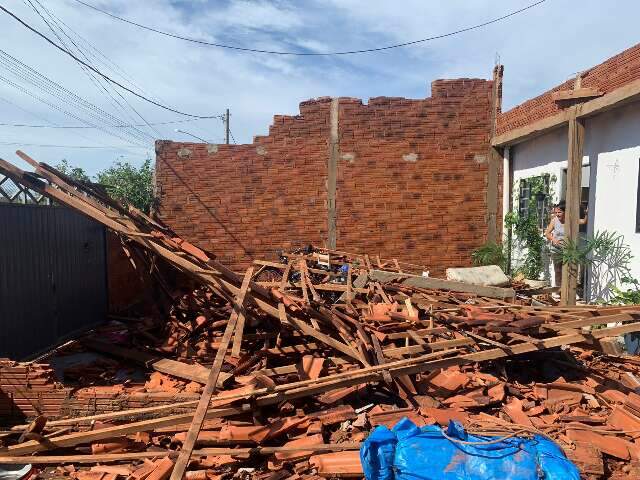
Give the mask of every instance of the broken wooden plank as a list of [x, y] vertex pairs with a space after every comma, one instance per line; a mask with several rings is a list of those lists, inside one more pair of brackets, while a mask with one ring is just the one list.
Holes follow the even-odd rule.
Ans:
[[179, 456], [171, 473], [170, 480], [181, 480], [186, 469], [200, 431], [204, 422], [211, 399], [215, 391], [219, 376], [227, 350], [232, 338], [240, 316], [244, 316], [244, 306], [246, 294], [253, 274], [253, 267], [249, 267], [246, 272], [231, 315], [218, 349], [204, 389], [201, 396]]
[[[238, 298], [238, 302], [242, 302], [242, 304], [239, 308], [240, 312], [237, 312], [237, 318], [235, 334], [232, 348], [231, 352], [231, 356], [237, 358], [240, 356], [240, 352], [246, 316], [244, 308], [244, 299], [249, 285], [249, 281], [253, 277], [251, 276], [248, 280], [245, 275], [245, 279], [242, 284], [240, 294], [242, 295], [242, 299]], [[250, 269], [252, 271], [254, 269], [250, 267], [247, 271], [248, 274]]]
[[457, 292], [473, 293], [479, 296], [505, 299], [515, 297], [515, 291], [510, 288], [493, 287], [476, 285], [469, 284], [447, 280], [400, 273], [377, 270], [371, 270], [369, 273], [370, 279], [381, 282], [389, 282], [395, 280], [400, 280], [402, 285], [412, 286], [420, 288], [447, 290]]
[[[141, 460], [163, 456], [167, 456], [171, 458], [178, 457], [180, 452], [175, 450], [157, 451], [152, 450], [144, 452], [132, 452], [84, 455], [61, 455], [35, 456], [29, 457], [29, 463], [37, 465], [59, 465], [79, 463], [84, 464], [121, 462]], [[249, 458], [251, 454], [270, 455], [276, 452], [311, 451], [330, 451], [359, 450], [362, 444], [355, 442], [345, 442], [337, 444], [308, 445], [301, 447], [290, 446], [276, 447], [226, 448], [203, 448], [192, 451], [194, 456], [215, 456], [230, 455], [241, 458]], [[26, 461], [24, 456], [0, 456], [0, 464], [22, 464]]]
[[[191, 421], [194, 413], [187, 413], [119, 425], [81, 432], [77, 432], [49, 439], [46, 444], [33, 440], [10, 446], [0, 453], [8, 455], [28, 455], [40, 451], [57, 448], [70, 447], [95, 441], [143, 431], [148, 431], [158, 428], [180, 424]], [[206, 419], [216, 418], [240, 414], [251, 410], [249, 406], [208, 410], [205, 415]]]
[[[183, 379], [205, 384], [209, 374], [209, 369], [200, 365], [193, 365], [161, 357], [148, 353], [129, 349], [112, 344], [89, 338], [82, 339], [82, 344], [93, 350], [126, 359], [132, 360], [153, 370]], [[232, 375], [222, 372], [218, 380], [219, 386], [223, 386], [224, 384]]]

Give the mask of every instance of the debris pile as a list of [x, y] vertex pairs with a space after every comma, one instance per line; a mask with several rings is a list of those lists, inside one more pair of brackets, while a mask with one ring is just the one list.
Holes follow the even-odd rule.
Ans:
[[[282, 254], [279, 262], [258, 260], [241, 275], [228, 270], [211, 254], [179, 238], [174, 232], [136, 210], [123, 207], [92, 186], [79, 183], [21, 153], [36, 169], [37, 177], [1, 160], [0, 171], [15, 180], [99, 221], [117, 233], [139, 272], [150, 272], [165, 297], [153, 313], [118, 318], [46, 358], [50, 365], [7, 362], [0, 364], [0, 392], [32, 422], [10, 426], [2, 435], [1, 463], [31, 463], [80, 480], [112, 480], [120, 476], [143, 480], [236, 478], [245, 477], [274, 480], [363, 475], [357, 449], [376, 425], [392, 426], [405, 416], [418, 425], [447, 425], [450, 420], [460, 421], [472, 433], [493, 436], [542, 434], [558, 442], [587, 478], [640, 478], [640, 451], [634, 440], [640, 435], [640, 361], [600, 353], [611, 337], [640, 330], [640, 307], [573, 307], [534, 306], [516, 297], [514, 289], [471, 285], [423, 276], [424, 267], [362, 255], [312, 248]], [[189, 278], [194, 288], [177, 290], [156, 265], [162, 260]], [[33, 367], [42, 395], [18, 401], [20, 393], [36, 387], [25, 374]], [[58, 404], [42, 401], [57, 395], [64, 399]], [[57, 384], [51, 369], [59, 373]]]

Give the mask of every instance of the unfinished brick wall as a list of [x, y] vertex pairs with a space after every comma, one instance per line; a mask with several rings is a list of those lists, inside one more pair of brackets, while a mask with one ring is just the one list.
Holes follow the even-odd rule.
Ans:
[[[583, 73], [580, 87], [590, 87], [599, 89], [602, 93], [608, 93], [633, 81], [640, 79], [640, 44], [637, 44]], [[553, 115], [566, 108], [554, 101], [552, 97], [553, 92], [573, 89], [576, 81], [575, 77], [538, 96], [529, 100], [506, 112], [499, 115], [497, 123], [497, 134], [501, 134]]]
[[[486, 162], [490, 129], [491, 81], [471, 79], [433, 81], [431, 98], [417, 100], [383, 97], [370, 99], [367, 105], [356, 99], [340, 98], [338, 119], [339, 155], [337, 170], [337, 249], [366, 252], [428, 266], [433, 274], [441, 275], [445, 267], [470, 265], [470, 252], [486, 240]], [[252, 258], [274, 258], [276, 250], [302, 246], [309, 243], [325, 245], [328, 237], [327, 188], [331, 98], [322, 98], [301, 103], [298, 116], [276, 116], [267, 136], [256, 137], [251, 145], [211, 145], [157, 141], [156, 181], [159, 200], [158, 215], [181, 235], [218, 255], [221, 260], [237, 270], [246, 266]]]

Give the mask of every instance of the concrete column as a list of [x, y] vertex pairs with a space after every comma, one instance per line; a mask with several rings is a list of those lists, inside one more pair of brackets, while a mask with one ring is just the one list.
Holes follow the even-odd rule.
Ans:
[[336, 193], [337, 171], [337, 165], [339, 154], [339, 98], [333, 98], [330, 107], [330, 125], [329, 146], [327, 170], [327, 212], [328, 216], [327, 221], [328, 238], [327, 247], [330, 249], [336, 249], [337, 238], [336, 211]]

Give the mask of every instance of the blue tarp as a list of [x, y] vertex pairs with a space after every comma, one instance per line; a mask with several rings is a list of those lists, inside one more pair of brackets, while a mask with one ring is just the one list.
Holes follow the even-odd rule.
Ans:
[[[580, 474], [575, 465], [566, 458], [560, 448], [553, 442], [541, 436], [530, 438], [513, 437], [488, 445], [469, 445], [453, 442], [444, 437], [440, 427], [433, 425], [420, 428], [405, 417], [390, 430], [384, 426], [378, 426], [365, 441], [360, 452], [361, 462], [367, 480], [558, 480], [580, 480]], [[483, 442], [495, 440], [496, 438], [468, 434], [460, 423], [451, 421], [446, 431], [447, 436], [467, 442]]]

